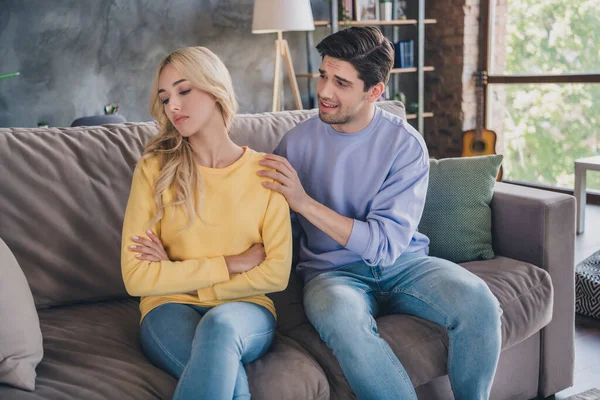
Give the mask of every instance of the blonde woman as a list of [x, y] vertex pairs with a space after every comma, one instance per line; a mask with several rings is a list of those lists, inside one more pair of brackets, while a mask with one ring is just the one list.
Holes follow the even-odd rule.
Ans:
[[244, 366], [264, 354], [271, 344], [275, 330], [275, 311], [273, 303], [265, 294], [284, 290], [287, 286], [291, 265], [292, 238], [288, 204], [283, 196], [264, 187], [257, 173], [262, 155], [249, 148], [236, 145], [227, 135], [237, 108], [230, 75], [218, 57], [206, 48], [192, 47], [177, 50], [161, 61], [157, 72], [151, 97], [151, 113], [160, 125], [160, 133], [149, 142], [134, 172], [131, 191], [124, 221], [122, 251], [122, 273], [126, 288], [132, 296], [141, 296], [140, 308], [142, 316], [140, 338], [144, 352], [154, 364], [179, 379], [174, 399], [234, 399], [251, 398]]

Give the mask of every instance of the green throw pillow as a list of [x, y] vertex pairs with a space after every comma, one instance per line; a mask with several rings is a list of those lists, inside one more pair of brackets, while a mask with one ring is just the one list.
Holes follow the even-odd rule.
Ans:
[[458, 263], [495, 258], [492, 246], [491, 215], [490, 205], [498, 172], [503, 159], [502, 155], [430, 160], [429, 186], [423, 214], [418, 230], [429, 237], [431, 243], [429, 255], [449, 260]]

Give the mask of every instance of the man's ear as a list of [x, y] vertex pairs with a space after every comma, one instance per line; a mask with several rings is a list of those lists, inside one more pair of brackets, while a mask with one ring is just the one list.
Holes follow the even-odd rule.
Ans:
[[368, 96], [367, 98], [370, 103], [377, 101], [385, 90], [385, 86], [382, 82], [378, 82], [378, 83], [371, 87], [368, 91]]

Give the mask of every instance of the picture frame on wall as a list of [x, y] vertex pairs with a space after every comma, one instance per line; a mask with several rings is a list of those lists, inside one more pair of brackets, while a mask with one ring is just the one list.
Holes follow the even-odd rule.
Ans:
[[355, 17], [356, 21], [362, 21], [379, 20], [379, 0], [355, 0]]
[[339, 19], [342, 20], [354, 20], [354, 4], [355, 0], [341, 0], [340, 4]]

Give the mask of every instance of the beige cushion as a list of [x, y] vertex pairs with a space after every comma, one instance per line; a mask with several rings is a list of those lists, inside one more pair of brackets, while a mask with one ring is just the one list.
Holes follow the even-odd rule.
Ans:
[[548, 272], [531, 264], [504, 257], [498, 257], [488, 261], [477, 261], [460, 264], [468, 270], [483, 279], [497, 298], [503, 311], [501, 323], [502, 324], [503, 349], [509, 348], [531, 336], [549, 323], [552, 318], [554, 292], [551, 278]]
[[26, 279], [15, 258], [6, 244], [0, 238], [0, 383], [8, 384], [17, 388], [31, 391], [35, 389], [36, 368], [43, 355], [42, 336], [38, 316], [34, 304], [32, 295]]
[[[46, 353], [38, 368], [37, 389], [32, 393], [0, 385], [0, 399], [21, 400], [84, 400], [126, 399], [130, 400], [171, 399], [177, 382], [174, 378], [149, 362], [145, 356], [139, 342], [139, 326], [140, 314], [137, 301], [130, 299], [59, 307], [43, 310], [39, 313], [45, 343]], [[278, 334], [267, 354], [246, 366], [252, 398], [267, 400], [296, 399], [323, 400], [329, 399], [329, 386], [322, 370], [301, 346], [285, 336]]]

